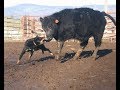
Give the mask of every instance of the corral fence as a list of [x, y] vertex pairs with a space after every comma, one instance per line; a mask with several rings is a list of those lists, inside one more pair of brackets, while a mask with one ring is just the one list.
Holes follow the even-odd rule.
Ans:
[[[5, 17], [4, 24], [5, 22], [4, 29], [4, 41], [7, 42], [23, 42], [28, 39], [34, 37], [36, 36], [32, 34], [31, 33], [31, 29], [32, 31], [34, 27], [35, 29], [35, 31], [41, 33], [39, 34], [44, 35], [44, 32], [39, 30], [41, 30], [41, 24], [37, 21], [36, 17], [29, 17], [25, 16], [29, 19], [28, 20], [27, 24], [23, 23], [23, 21], [22, 21], [19, 19], [18, 19], [11, 17]], [[105, 26], [105, 31], [103, 37], [103, 39], [101, 40], [109, 42], [114, 42], [115, 44], [116, 40], [116, 27], [109, 18], [106, 17], [107, 23], [106, 28]], [[68, 40], [65, 42], [70, 42], [70, 41], [74, 42], [78, 42], [77, 40], [71, 39], [72, 40]], [[29, 26], [25, 26], [28, 28], [24, 30], [23, 27], [23, 26], [27, 25]], [[92, 39], [91, 37], [89, 41], [93, 41], [93, 37]], [[56, 39], [51, 40], [54, 42], [55, 40]], [[35, 22], [33, 23], [32, 21], [33, 21]], [[114, 18], [116, 19], [115, 16]], [[35, 19], [33, 20], [31, 19]]]

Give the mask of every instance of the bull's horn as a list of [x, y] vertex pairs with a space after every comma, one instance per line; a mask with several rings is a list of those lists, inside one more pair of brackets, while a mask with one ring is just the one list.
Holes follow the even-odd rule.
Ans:
[[56, 24], [59, 23], [59, 20], [56, 19], [55, 22]]

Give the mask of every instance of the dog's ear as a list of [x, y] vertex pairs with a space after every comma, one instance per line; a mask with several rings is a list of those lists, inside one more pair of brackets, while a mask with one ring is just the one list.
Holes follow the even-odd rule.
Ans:
[[56, 19], [53, 21], [57, 24], [60, 22], [58, 21], [60, 20]]
[[40, 36], [36, 35], [37, 38]]
[[31, 32], [31, 33], [35, 33], [32, 29]]

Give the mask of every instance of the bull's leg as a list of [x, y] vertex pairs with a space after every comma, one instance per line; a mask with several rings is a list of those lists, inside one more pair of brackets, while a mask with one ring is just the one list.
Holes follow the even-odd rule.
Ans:
[[62, 50], [64, 43], [63, 41], [59, 42], [58, 43], [58, 47], [57, 54], [55, 58], [58, 60], [60, 59], [61, 50]]
[[97, 53], [99, 49], [99, 47], [96, 47], [94, 51], [93, 52], [92, 57], [95, 61], [97, 57]]
[[96, 61], [97, 55], [97, 51], [98, 53], [99, 48], [101, 45], [102, 35], [104, 34], [97, 34], [100, 36], [94, 36], [95, 45], [95, 49], [92, 55], [92, 56]]
[[81, 47], [80, 47], [75, 55], [73, 59], [76, 60], [78, 59], [82, 51], [84, 50], [85, 46]]
[[21, 53], [17, 62], [17, 64], [19, 64], [21, 59], [25, 53], [26, 52], [26, 48], [24, 47]]
[[[86, 38], [83, 40], [84, 41], [80, 43], [80, 47], [74, 57], [74, 60], [77, 60], [78, 59], [80, 55], [83, 51], [87, 45], [88, 43], [88, 38]], [[81, 57], [80, 56], [80, 58], [81, 58]]]
[[95, 49], [92, 55], [92, 57], [95, 61], [97, 57], [97, 53], [101, 44], [101, 39], [103, 39], [97, 36], [94, 37], [95, 45]]

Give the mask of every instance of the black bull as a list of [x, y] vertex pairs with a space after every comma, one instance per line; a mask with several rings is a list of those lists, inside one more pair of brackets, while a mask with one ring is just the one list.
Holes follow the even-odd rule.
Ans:
[[73, 9], [65, 9], [59, 12], [53, 14], [49, 16], [43, 17], [45, 18], [40, 18], [40, 20], [42, 23], [42, 27], [46, 33], [47, 39], [49, 41], [53, 39], [51, 38], [55, 38], [59, 43], [58, 53], [56, 59], [60, 59], [60, 54], [63, 47], [65, 41], [69, 39], [76, 39], [80, 41], [80, 47], [74, 57], [74, 59], [78, 59], [78, 58], [80, 54], [84, 49], [88, 43], [89, 38], [92, 37], [94, 38], [95, 45], [95, 49], [92, 56], [93, 56], [95, 60], [97, 57], [97, 53], [99, 48], [101, 44], [102, 39], [106, 24], [106, 21], [105, 16], [109, 17], [113, 22], [116, 26], [116, 23], [114, 19], [109, 15], [104, 12], [102, 12], [88, 8], [77, 8]]

